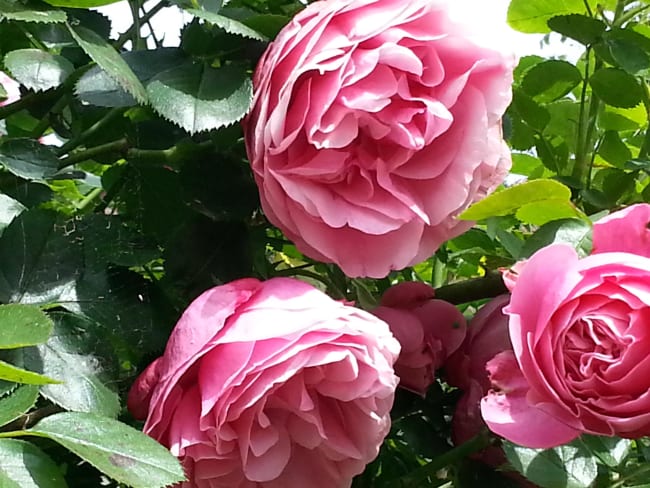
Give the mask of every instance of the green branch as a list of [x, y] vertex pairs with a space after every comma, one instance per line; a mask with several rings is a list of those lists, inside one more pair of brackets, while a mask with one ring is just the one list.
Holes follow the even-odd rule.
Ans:
[[503, 280], [500, 272], [488, 272], [484, 277], [472, 279], [440, 287], [435, 290], [435, 298], [443, 300], [453, 304], [461, 304], [487, 298], [492, 298], [508, 292]]
[[128, 148], [128, 141], [125, 137], [118, 140], [90, 148], [71, 154], [65, 158], [60, 160], [59, 169], [62, 169], [77, 163], [92, 159], [100, 155], [115, 152], [124, 153]]
[[614, 21], [613, 26], [619, 27], [629, 21], [634, 19], [638, 15], [646, 10], [650, 9], [650, 4], [643, 4], [643, 2], [640, 6], [629, 10], [630, 11], [624, 12], [623, 10], [616, 16]]
[[[162, 1], [154, 6], [139, 19], [139, 23], [142, 24], [146, 23], [156, 14], [161, 10], [169, 5], [167, 1]], [[120, 36], [112, 45], [118, 49], [120, 49], [128, 41], [130, 41], [136, 30], [135, 24], [132, 24], [130, 28], [122, 34]]]
[[125, 108], [114, 108], [109, 111], [101, 118], [91, 126], [77, 136], [69, 140], [59, 148], [56, 150], [58, 157], [68, 153], [72, 150], [76, 148], [86, 140], [96, 134], [101, 130], [116, 117], [120, 115], [124, 112]]
[[16, 419], [0, 428], [0, 438], [5, 437], [14, 437], [24, 435], [30, 435], [23, 430], [30, 428], [43, 418], [56, 413], [62, 412], [63, 410], [60, 406], [52, 404], [23, 414]]
[[190, 155], [194, 154], [198, 151], [204, 151], [213, 147], [212, 141], [204, 141], [200, 143], [180, 143], [167, 149], [157, 150], [153, 150], [134, 148], [129, 147], [129, 143], [126, 137], [117, 140], [73, 153], [64, 158], [60, 159], [59, 170], [84, 161], [89, 160], [104, 154], [117, 153], [124, 159], [141, 163], [148, 163], [174, 165]]
[[60, 89], [55, 89], [42, 92], [35, 92], [29, 93], [12, 103], [0, 107], [0, 120], [3, 120], [12, 115], [20, 111], [33, 105], [47, 101], [60, 95]]
[[435, 477], [437, 472], [444, 468], [488, 447], [489, 443], [489, 436], [486, 430], [466, 442], [448, 451], [434, 459], [429, 463], [401, 478], [397, 481], [399, 488], [415, 488], [424, 486], [422, 482], [429, 477]]

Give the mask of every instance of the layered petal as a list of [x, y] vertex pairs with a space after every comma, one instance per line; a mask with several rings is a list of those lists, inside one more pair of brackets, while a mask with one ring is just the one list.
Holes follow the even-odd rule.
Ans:
[[331, 299], [311, 286], [297, 280], [278, 278], [263, 282], [247, 278], [208, 290], [188, 307], [173, 332], [164, 354], [144, 371], [129, 394], [129, 408], [136, 417], [146, 417], [144, 431], [164, 444], [181, 459], [188, 477], [182, 487], [296, 488], [313, 485], [313, 474], [320, 476], [319, 486], [349, 486], [352, 480], [378, 453], [381, 444], [390, 427], [389, 414], [397, 381], [392, 367], [399, 353], [399, 346], [386, 324], [371, 314]]
[[391, 270], [404, 268], [430, 256], [443, 242], [462, 233], [471, 223], [457, 221], [457, 214], [501, 184], [510, 166], [509, 150], [503, 141], [499, 122], [510, 100], [514, 56], [482, 45], [463, 22], [451, 18], [449, 1], [397, 0], [332, 0], [311, 3], [282, 30], [263, 56], [255, 72], [253, 108], [244, 121], [246, 147], [266, 216], [292, 240], [300, 251], [318, 260], [337, 263], [348, 276], [385, 277]]

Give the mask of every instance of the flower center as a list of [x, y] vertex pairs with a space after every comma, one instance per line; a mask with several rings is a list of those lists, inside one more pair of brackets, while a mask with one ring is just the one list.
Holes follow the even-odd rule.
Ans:
[[569, 378], [575, 380], [582, 380], [593, 375], [603, 376], [609, 367], [618, 362], [631, 339], [621, 336], [619, 331], [624, 329], [614, 319], [585, 316], [576, 321], [566, 335], [564, 346], [565, 367]]

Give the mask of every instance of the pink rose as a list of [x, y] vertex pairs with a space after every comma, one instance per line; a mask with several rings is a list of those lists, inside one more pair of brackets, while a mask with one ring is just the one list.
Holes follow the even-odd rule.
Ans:
[[0, 106], [8, 105], [18, 100], [20, 97], [19, 83], [14, 80], [5, 74], [4, 72], [0, 71], [0, 83], [4, 89], [6, 93], [6, 99], [0, 99]]
[[423, 396], [434, 381], [434, 372], [442, 366], [449, 355], [459, 347], [466, 335], [466, 322], [463, 316], [453, 304], [440, 300], [434, 299], [434, 290], [429, 285], [419, 282], [402, 282], [388, 289], [383, 295], [379, 306], [371, 312], [389, 324], [390, 329], [401, 345], [401, 352], [395, 366], [395, 371], [400, 379], [399, 386]]
[[[480, 413], [480, 400], [488, 392], [490, 385], [486, 364], [497, 354], [512, 349], [508, 332], [508, 317], [503, 313], [503, 309], [509, 302], [509, 295], [501, 295], [482, 306], [470, 322], [467, 331], [467, 335], [462, 345], [445, 363], [445, 370], [449, 384], [463, 389], [463, 395], [456, 406], [452, 422], [452, 437], [455, 444], [462, 444], [479, 433], [485, 426]], [[483, 452], [481, 459], [492, 465], [499, 465], [506, 461], [500, 447], [490, 447]]]
[[328, 0], [310, 4], [283, 29], [261, 59], [254, 76], [255, 95], [252, 110], [244, 122], [246, 147], [267, 217], [305, 254], [320, 261], [337, 263], [348, 276], [384, 277], [390, 272], [425, 260], [445, 241], [466, 231], [472, 223], [455, 219], [470, 204], [482, 198], [502, 182], [511, 164], [509, 151], [502, 139], [501, 118], [510, 101], [514, 57], [476, 43], [472, 28], [449, 18], [450, 0]]
[[179, 485], [185, 488], [260, 488], [349, 487], [352, 479], [375, 457], [390, 426], [389, 414], [397, 382], [392, 366], [399, 352], [399, 346], [385, 323], [368, 313], [332, 299], [306, 283], [286, 278], [277, 278], [264, 282], [253, 279], [244, 279], [208, 290], [188, 307], [172, 333], [164, 354], [145, 370], [133, 386], [127, 403], [135, 417], [147, 417], [143, 431], [167, 446], [183, 463], [189, 481]]
[[548, 448], [568, 442], [583, 433], [634, 438], [650, 434], [650, 378], [645, 372], [650, 366], [650, 252], [647, 245], [650, 219], [650, 206], [643, 203], [615, 213], [595, 224], [593, 233], [594, 253], [580, 260], [574, 249], [564, 244], [551, 245], [535, 253], [520, 270], [512, 291], [511, 303], [505, 310], [509, 315], [509, 330], [514, 351], [499, 354], [487, 364], [494, 388], [481, 402], [482, 415], [491, 430], [515, 443], [534, 448]]

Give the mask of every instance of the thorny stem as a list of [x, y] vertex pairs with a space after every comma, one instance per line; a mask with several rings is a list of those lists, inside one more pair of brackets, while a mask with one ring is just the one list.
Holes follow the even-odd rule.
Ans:
[[24, 414], [16, 419], [0, 428], [0, 437], [12, 437], [20, 435], [24, 435], [23, 430], [31, 427], [43, 418], [55, 413], [63, 411], [63, 409], [56, 405], [49, 405]]
[[436, 288], [435, 293], [435, 298], [443, 300], [456, 305], [486, 298], [492, 298], [508, 292], [503, 280], [500, 272], [494, 271], [490, 271], [483, 277], [468, 280]]
[[[150, 19], [162, 9], [168, 6], [168, 1], [162, 1], [154, 6], [139, 19], [139, 23], [142, 24], [149, 22]], [[130, 40], [132, 36], [135, 29], [135, 23], [129, 29], [122, 34], [120, 36], [113, 45], [119, 50], [126, 42]]]
[[49, 100], [60, 95], [61, 91], [62, 90], [56, 89], [43, 92], [36, 92], [27, 94], [14, 102], [0, 107], [0, 121], [36, 103]]
[[[59, 169], [63, 169], [74, 164], [94, 158], [100, 155], [113, 152], [117, 152], [121, 154], [123, 158], [140, 162], [150, 162], [158, 164], [174, 164], [185, 155], [186, 147], [181, 145], [176, 145], [166, 149], [160, 150], [139, 149], [130, 147], [127, 138], [122, 138], [115, 141], [96, 146], [70, 154], [66, 158], [60, 159]], [[205, 141], [193, 145], [193, 149], [201, 150], [210, 149], [213, 145], [212, 141]]]
[[125, 137], [124, 138], [114, 141], [71, 154], [65, 158], [61, 160], [59, 167], [61, 169], [83, 161], [88, 160], [100, 155], [112, 152], [122, 152], [128, 150], [128, 141]]
[[143, 39], [141, 35], [141, 26], [143, 22], [141, 24], [141, 19], [139, 13], [139, 0], [130, 0], [128, 3], [131, 11], [133, 22], [133, 29], [131, 33], [133, 48], [134, 51], [139, 50], [146, 48], [146, 44]]
[[56, 150], [58, 157], [68, 153], [73, 149], [77, 147], [87, 139], [99, 132], [103, 127], [112, 121], [116, 117], [122, 114], [124, 110], [123, 108], [114, 108], [109, 111], [100, 119], [79, 135], [69, 140], [59, 148]]
[[70, 100], [69, 94], [65, 94], [57, 100], [53, 106], [49, 109], [30, 133], [31, 138], [40, 138], [50, 125], [50, 115], [60, 111], [67, 106]]

